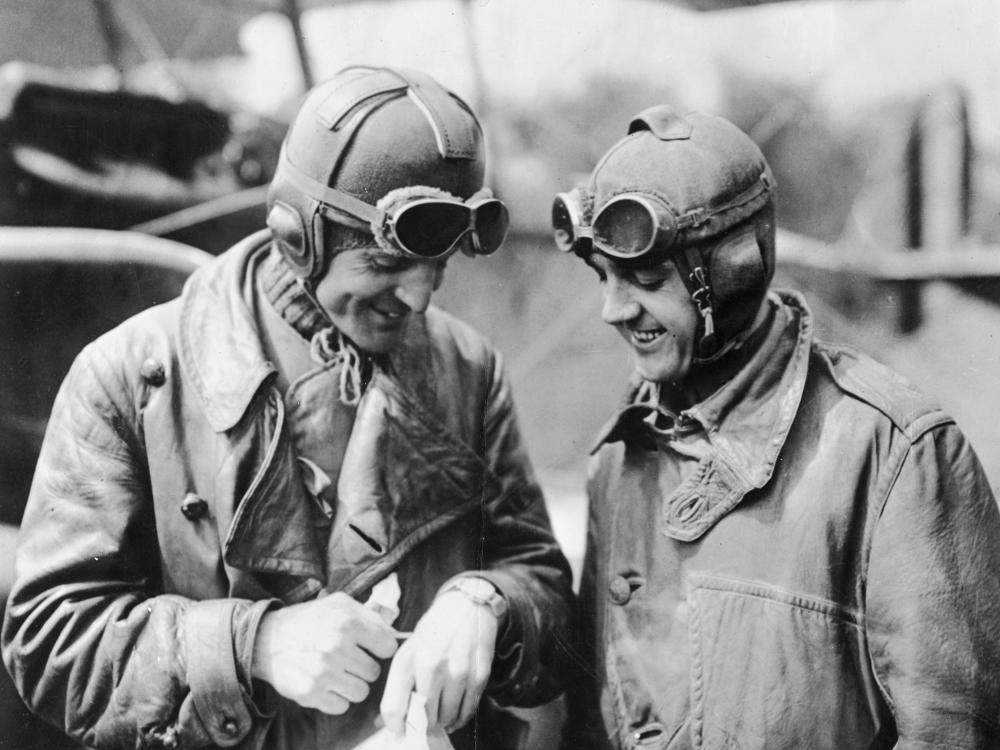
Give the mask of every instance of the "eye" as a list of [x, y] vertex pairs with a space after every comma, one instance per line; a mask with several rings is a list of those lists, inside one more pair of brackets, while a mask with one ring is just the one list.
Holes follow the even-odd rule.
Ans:
[[664, 287], [668, 280], [669, 275], [656, 271], [648, 272], [636, 272], [632, 274], [632, 282], [637, 286], [648, 291], [655, 291]]
[[409, 266], [410, 261], [405, 258], [383, 253], [368, 255], [367, 261], [368, 267], [373, 271], [377, 273], [389, 274], [401, 272]]
[[671, 262], [666, 262], [650, 267], [644, 267], [632, 268], [628, 276], [628, 281], [641, 289], [648, 291], [656, 291], [665, 287], [677, 274], [676, 266]]

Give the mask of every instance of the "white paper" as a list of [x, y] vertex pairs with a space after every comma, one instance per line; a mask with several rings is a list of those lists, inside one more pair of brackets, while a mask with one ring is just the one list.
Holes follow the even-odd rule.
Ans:
[[356, 746], [354, 750], [453, 750], [453, 746], [441, 727], [428, 732], [425, 699], [414, 691], [410, 697], [405, 723], [405, 734], [401, 737], [383, 728]]
[[401, 595], [401, 591], [398, 581], [398, 576], [396, 572], [392, 572], [385, 578], [374, 585], [365, 606], [380, 615], [388, 626], [392, 626], [399, 613], [398, 603]]

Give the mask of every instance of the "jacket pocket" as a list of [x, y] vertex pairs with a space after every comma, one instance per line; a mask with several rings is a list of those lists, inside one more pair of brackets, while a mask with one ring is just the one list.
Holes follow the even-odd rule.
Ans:
[[880, 746], [879, 698], [870, 670], [859, 615], [830, 601], [796, 594], [766, 584], [736, 579], [695, 574], [687, 578], [692, 646], [692, 736], [696, 748], [867, 748]]

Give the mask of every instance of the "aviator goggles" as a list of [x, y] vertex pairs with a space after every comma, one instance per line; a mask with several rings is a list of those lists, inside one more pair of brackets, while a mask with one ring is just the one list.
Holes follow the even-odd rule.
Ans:
[[433, 188], [424, 189], [442, 195], [422, 196], [412, 194], [420, 191], [420, 187], [409, 187], [391, 191], [375, 207], [345, 192], [323, 185], [303, 173], [285, 158], [283, 166], [286, 175], [294, 186], [322, 204], [321, 210], [335, 221], [339, 220], [338, 212], [360, 221], [380, 242], [385, 241], [407, 255], [424, 259], [443, 258], [459, 248], [469, 255], [490, 255], [501, 246], [509, 227], [509, 215], [505, 204], [486, 187], [464, 201]]
[[606, 255], [620, 259], [632, 259], [644, 256], [655, 248], [662, 250], [671, 249], [681, 228], [675, 213], [663, 202], [651, 195], [635, 193], [624, 193], [613, 197], [605, 203], [588, 224], [585, 220], [581, 190], [576, 188], [570, 192], [557, 194], [552, 207], [552, 221], [556, 245], [563, 252], [586, 253], [591, 245]]

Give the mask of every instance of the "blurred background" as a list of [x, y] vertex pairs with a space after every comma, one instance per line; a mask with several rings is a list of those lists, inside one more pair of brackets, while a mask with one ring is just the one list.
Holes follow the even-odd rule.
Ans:
[[[437, 301], [494, 339], [506, 357], [526, 439], [545, 488], [556, 530], [576, 569], [582, 557], [586, 466], [591, 440], [617, 404], [631, 366], [623, 343], [599, 320], [599, 288], [583, 263], [560, 255], [550, 241], [548, 219], [552, 195], [581, 181], [635, 113], [657, 102], [720, 114], [742, 126], [765, 151], [778, 180], [778, 285], [802, 289], [814, 310], [820, 335], [855, 345], [919, 383], [953, 414], [979, 454], [995, 489], [1000, 489], [1000, 350], [1000, 44], [1000, 3], [990, 0], [943, 3], [932, 0], [507, 0], [6, 0], [0, 7], [0, 280], [0, 530], [0, 594], [9, 583], [10, 555], [49, 404], [78, 346], [131, 312], [175, 293], [186, 272], [264, 224], [264, 194], [286, 126], [307, 86], [352, 63], [423, 68], [468, 100], [484, 121], [491, 160], [489, 182], [511, 208], [513, 227], [505, 249], [489, 259], [454, 258]], [[54, 741], [17, 714], [0, 710], [0, 748], [54, 747]]]

